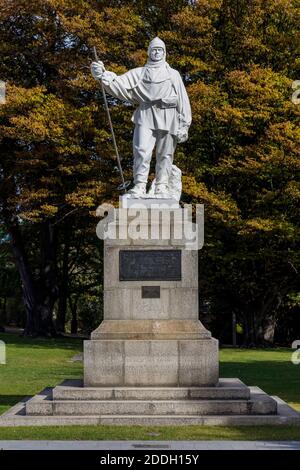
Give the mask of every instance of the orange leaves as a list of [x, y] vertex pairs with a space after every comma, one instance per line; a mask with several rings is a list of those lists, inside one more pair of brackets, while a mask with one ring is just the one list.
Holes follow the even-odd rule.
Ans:
[[135, 48], [133, 40], [136, 30], [142, 27], [142, 22], [139, 16], [134, 13], [131, 8], [124, 6], [117, 8], [107, 6], [105, 7], [91, 8], [88, 2], [83, 2], [79, 5], [73, 3], [62, 2], [58, 12], [60, 20], [64, 28], [72, 35], [74, 41], [80, 40], [85, 42], [91, 50], [94, 45], [101, 56], [108, 53], [112, 55], [115, 49], [116, 52], [125, 47]]
[[[119, 2], [80, 0], [31, 0], [14, 0], [1, 9], [0, 19], [10, 20], [9, 26], [0, 31], [0, 42], [7, 77], [13, 77], [7, 88], [7, 103], [0, 106], [0, 129], [2, 141], [8, 142], [9, 150], [2, 153], [8, 168], [8, 176], [13, 175], [18, 184], [16, 195], [25, 211], [39, 211], [52, 217], [53, 207], [80, 206], [91, 210], [104, 195], [109, 182], [113, 187], [118, 176], [107, 119], [99, 86], [91, 76], [89, 67], [94, 44], [107, 68], [119, 74], [143, 64], [147, 57], [146, 48], [149, 38], [157, 34], [167, 42], [167, 61], [183, 75], [192, 106], [193, 118], [189, 141], [176, 150], [176, 160], [185, 173], [184, 188], [186, 197], [207, 204], [210, 219], [226, 222], [228, 229], [243, 215], [246, 219], [257, 219], [256, 210], [268, 215], [272, 202], [282, 194], [282, 202], [289, 208], [297, 203], [297, 187], [288, 181], [296, 181], [300, 165], [299, 132], [300, 107], [291, 103], [292, 79], [300, 71], [298, 29], [299, 7], [296, 0], [242, 1], [228, 0], [201, 0], [194, 2], [155, 0], [150, 7], [148, 2]], [[132, 150], [132, 126], [130, 119], [132, 109], [109, 99], [112, 117], [125, 170], [131, 176]], [[91, 183], [99, 177], [103, 183], [101, 187]], [[10, 6], [16, 3], [19, 14]]]
[[239, 135], [251, 136], [255, 133], [250, 124], [249, 126], [248, 116], [249, 116], [246, 110], [239, 108], [233, 106], [227, 103], [223, 103], [219, 108], [212, 109], [217, 122], [221, 125], [226, 124], [227, 128], [231, 130], [231, 133], [235, 132]]
[[44, 98], [44, 94], [47, 89], [43, 86], [38, 86], [34, 88], [26, 88], [14, 85], [13, 83], [8, 82], [6, 85], [6, 103], [0, 106], [0, 117], [4, 118], [4, 117], [12, 115], [17, 115], [21, 112], [28, 112], [32, 109], [39, 106], [43, 103]]
[[261, 236], [263, 235], [270, 239], [274, 236], [274, 243], [277, 238], [288, 239], [292, 239], [296, 234], [297, 229], [293, 224], [286, 220], [282, 217], [270, 218], [258, 218], [260, 217], [243, 221], [242, 227], [239, 231], [239, 235], [246, 236]]
[[289, 181], [283, 191], [287, 198], [291, 199], [291, 200], [297, 204], [298, 204], [298, 210], [300, 210], [300, 205], [299, 207], [300, 199], [300, 183], [299, 181], [291, 180], [293, 181]]
[[16, 197], [16, 196], [10, 198], [10, 203], [18, 205], [20, 208], [20, 217], [24, 219], [30, 220], [33, 222], [39, 222], [44, 216], [48, 217], [48, 216], [52, 217], [58, 210], [56, 206], [52, 205], [49, 201], [52, 195], [50, 190], [46, 188], [42, 188], [33, 190], [31, 190], [29, 186], [28, 188], [23, 188], [22, 193]]
[[80, 207], [90, 208], [94, 206], [95, 204], [94, 198], [86, 194], [85, 191], [81, 191], [83, 192], [78, 192], [66, 195], [66, 202], [72, 206], [75, 207], [79, 206]]
[[60, 122], [64, 120], [64, 103], [60, 99], [53, 95], [47, 94], [43, 87], [39, 87], [28, 89], [12, 86], [8, 86], [7, 105], [0, 108], [0, 112], [6, 121], [6, 125], [0, 126], [0, 129], [4, 136], [14, 139], [21, 139], [27, 142], [38, 141], [43, 141], [47, 139], [56, 140], [61, 138], [63, 131]]
[[76, 190], [66, 195], [66, 201], [70, 206], [74, 207], [93, 208], [97, 203], [100, 199], [106, 192], [106, 184], [93, 180], [88, 181], [90, 182], [80, 184]]
[[108, 7], [103, 9], [102, 16], [105, 26], [105, 30], [111, 37], [124, 38], [125, 43], [130, 40], [131, 36], [135, 33], [137, 28], [142, 27], [143, 25], [142, 19], [134, 12], [132, 8], [124, 6], [119, 7], [121, 8], [112, 8]]
[[180, 26], [181, 31], [184, 31], [190, 36], [194, 35], [196, 42], [199, 41], [201, 35], [206, 39], [208, 35], [207, 34], [208, 32], [212, 33], [213, 29], [211, 19], [207, 16], [198, 15], [200, 14], [192, 8], [187, 7], [172, 17], [172, 22], [176, 27]]
[[245, 222], [244, 234], [247, 230], [252, 231], [257, 231], [270, 232], [274, 230], [277, 226], [277, 224], [275, 220], [264, 218], [258, 218], [254, 219], [250, 219]]
[[144, 47], [143, 49], [139, 49], [132, 51], [128, 51], [128, 57], [131, 61], [133, 65], [133, 67], [138, 67], [143, 65], [147, 60], [147, 52]]
[[205, 204], [206, 211], [208, 211], [210, 218], [224, 222], [231, 220], [237, 220], [239, 216], [239, 210], [234, 200], [229, 195], [222, 191], [209, 191], [205, 184], [201, 182], [197, 182], [194, 177], [188, 176], [183, 176], [183, 191], [192, 198], [195, 203], [200, 203]]
[[290, 80], [269, 68], [265, 68], [253, 65], [249, 71], [237, 70], [233, 70], [227, 74], [227, 80], [231, 89], [236, 95], [237, 100], [241, 100], [244, 103], [246, 99], [249, 107], [254, 107], [257, 109], [268, 105], [273, 106], [277, 103], [280, 104], [285, 98], [290, 85]]
[[273, 142], [280, 148], [281, 148], [288, 154], [292, 153], [300, 156], [300, 127], [296, 123], [289, 121], [279, 123], [275, 123], [269, 126], [267, 133], [268, 138]]
[[221, 92], [220, 88], [217, 83], [210, 85], [205, 84], [203, 81], [198, 81], [188, 87], [188, 91], [191, 103], [193, 115], [193, 122], [199, 124], [204, 120], [207, 115], [207, 112], [214, 112], [218, 107], [222, 103], [227, 99], [227, 95]]
[[10, 120], [11, 127], [7, 127], [4, 131], [4, 136], [16, 139], [21, 139], [24, 141], [33, 141], [31, 140], [40, 141], [44, 141], [49, 135], [49, 130], [40, 119], [33, 118], [33, 114], [31, 112], [29, 117], [23, 116], [16, 117], [12, 117]]
[[44, 200], [48, 198], [50, 193], [50, 192], [47, 188], [36, 189], [32, 191], [28, 188], [29, 189], [24, 189], [22, 192], [22, 203], [31, 201], [29, 202]]
[[47, 217], [51, 217], [55, 215], [58, 211], [58, 207], [48, 204], [43, 204], [40, 209], [43, 215]]

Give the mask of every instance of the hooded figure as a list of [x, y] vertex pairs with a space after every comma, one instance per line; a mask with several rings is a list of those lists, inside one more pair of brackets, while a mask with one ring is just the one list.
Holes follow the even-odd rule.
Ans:
[[134, 179], [134, 187], [129, 193], [136, 195], [142, 195], [146, 193], [146, 189], [153, 150], [156, 146], [156, 176], [155, 195], [169, 196], [169, 179], [171, 174], [173, 160], [177, 142], [183, 142], [187, 140], [189, 127], [191, 123], [191, 109], [188, 96], [180, 74], [166, 62], [166, 50], [165, 43], [157, 37], [150, 42], [148, 50], [148, 61], [144, 66], [133, 69], [119, 76], [112, 72], [106, 71], [102, 62], [93, 62], [91, 68], [94, 78], [101, 79], [106, 91], [114, 97], [138, 106], [133, 115], [132, 120], [135, 125], [133, 141], [133, 149], [134, 163], [133, 167]]

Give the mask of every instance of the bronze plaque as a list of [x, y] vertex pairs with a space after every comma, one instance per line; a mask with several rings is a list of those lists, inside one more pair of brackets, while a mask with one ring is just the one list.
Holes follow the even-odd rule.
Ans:
[[148, 299], [153, 298], [160, 298], [160, 286], [142, 286], [142, 298]]
[[181, 281], [182, 277], [181, 254], [181, 250], [120, 250], [119, 255], [119, 281]]

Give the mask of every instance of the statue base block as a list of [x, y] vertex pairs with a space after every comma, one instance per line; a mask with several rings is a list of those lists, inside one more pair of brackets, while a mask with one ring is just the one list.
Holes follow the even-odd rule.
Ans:
[[200, 340], [93, 340], [85, 342], [84, 355], [85, 366], [84, 371], [84, 385], [97, 387], [118, 386], [156, 387], [167, 386], [173, 387], [182, 386], [214, 386], [218, 381], [218, 341], [213, 338]]
[[104, 320], [98, 328], [91, 335], [92, 340], [84, 342], [84, 386], [194, 386], [215, 385], [218, 381], [218, 343], [198, 320], [173, 320]]

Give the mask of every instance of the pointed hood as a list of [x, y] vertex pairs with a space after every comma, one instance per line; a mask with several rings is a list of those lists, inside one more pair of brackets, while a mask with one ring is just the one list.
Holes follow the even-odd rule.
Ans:
[[148, 49], [148, 55], [150, 58], [150, 53], [152, 48], [156, 47], [160, 47], [164, 49], [165, 54], [166, 56], [166, 47], [164, 41], [162, 41], [159, 37], [155, 37], [150, 43]]
[[[134, 89], [141, 102], [152, 102], [161, 99], [165, 96], [169, 96], [171, 93], [172, 84], [169, 64], [165, 61], [166, 51], [166, 47], [164, 42], [160, 38], [156, 37], [150, 43], [148, 49], [148, 60], [144, 66], [138, 81], [129, 89]], [[150, 52], [153, 47], [162, 47], [165, 53], [163, 58], [158, 61], [151, 60]]]
[[[159, 37], [155, 37], [150, 43], [148, 49], [148, 60], [144, 67], [143, 82], [146, 84], [160, 83], [170, 79], [170, 73], [169, 75], [168, 65], [166, 61], [166, 48], [165, 44]], [[163, 48], [164, 52], [164, 56], [161, 60], [157, 61], [153, 61], [150, 56], [151, 52], [151, 48], [159, 47]]]

